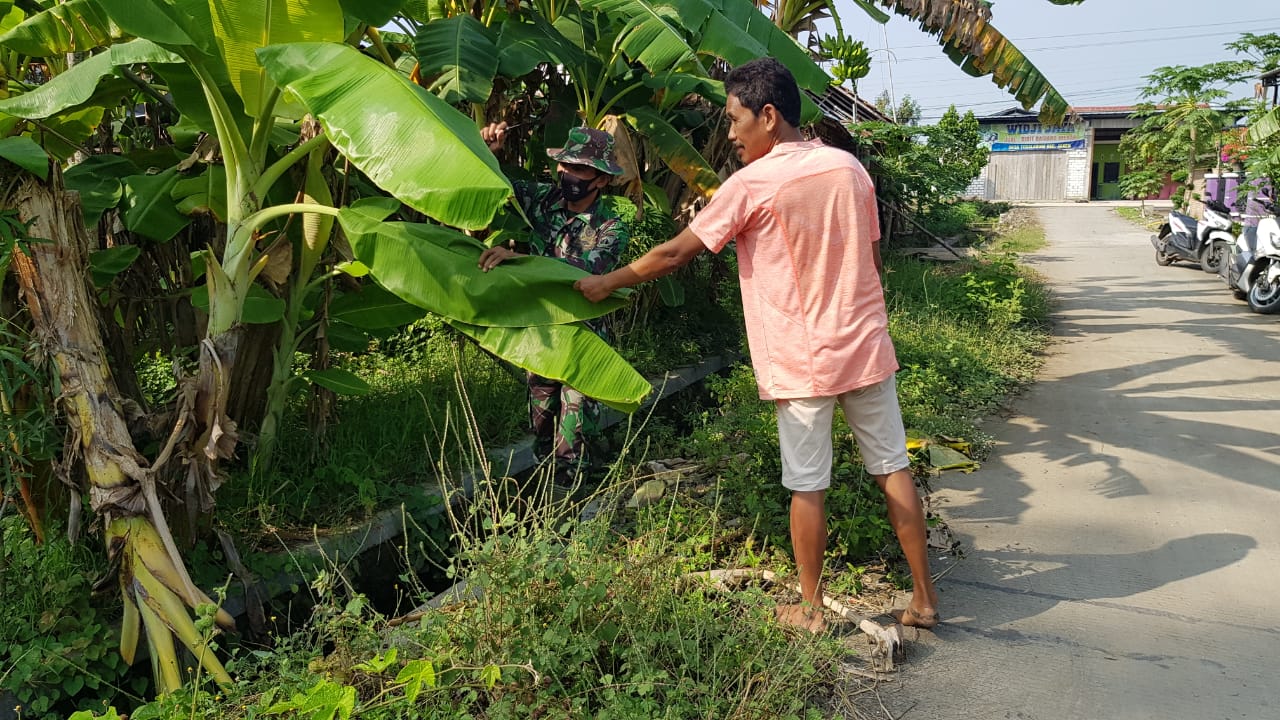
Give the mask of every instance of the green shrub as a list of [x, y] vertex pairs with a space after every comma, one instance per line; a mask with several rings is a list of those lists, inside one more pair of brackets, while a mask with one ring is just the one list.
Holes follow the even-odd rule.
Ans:
[[22, 718], [60, 718], [76, 708], [102, 709], [108, 704], [122, 702], [130, 689], [139, 694], [150, 684], [146, 675], [129, 675], [129, 668], [119, 654], [118, 611], [112, 603], [109, 609], [102, 606], [104, 598], [91, 592], [94, 581], [108, 571], [98, 549], [72, 544], [52, 527], [42, 546], [20, 516], [10, 513], [0, 519], [3, 543], [0, 565], [0, 616], [9, 619], [0, 624], [0, 688], [8, 689], [16, 696]]

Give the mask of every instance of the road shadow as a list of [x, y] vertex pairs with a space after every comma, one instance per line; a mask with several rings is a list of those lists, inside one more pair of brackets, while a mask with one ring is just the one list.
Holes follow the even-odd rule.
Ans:
[[[1110, 554], [1050, 554], [1010, 549], [983, 551], [981, 556], [964, 559], [966, 579], [943, 580], [943, 599], [946, 604], [946, 586], [962, 591], [971, 589], [988, 597], [992, 592], [1012, 596], [1010, 602], [989, 602], [968, 609], [973, 615], [955, 615], [954, 606], [943, 605], [953, 613], [933, 630], [940, 640], [953, 640], [976, 634], [1008, 642], [1019, 641], [1021, 633], [1009, 625], [1053, 609], [1061, 603], [1080, 603], [1101, 609], [1117, 610], [1153, 619], [1179, 617], [1171, 611], [1143, 607], [1120, 600], [1224, 568], [1244, 560], [1258, 545], [1251, 536], [1231, 533], [1209, 533], [1174, 539], [1150, 550]], [[1280, 628], [1240, 625], [1248, 628], [1280, 637]], [[1218, 623], [1237, 625], [1228, 613]], [[1106, 582], [1081, 582], [1081, 578], [1107, 578]]]

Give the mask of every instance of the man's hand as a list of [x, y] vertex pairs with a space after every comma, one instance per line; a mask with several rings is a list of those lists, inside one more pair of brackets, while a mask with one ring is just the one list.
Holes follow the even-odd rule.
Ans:
[[574, 288], [582, 292], [585, 298], [594, 303], [597, 303], [610, 296], [614, 289], [605, 275], [590, 275], [580, 279], [574, 283]]
[[491, 151], [495, 153], [502, 149], [506, 139], [508, 125], [504, 120], [503, 122], [491, 123], [480, 129], [481, 136], [488, 146]]
[[479, 259], [478, 265], [482, 271], [487, 272], [503, 262], [520, 255], [508, 247], [496, 246], [487, 249], [483, 251]]

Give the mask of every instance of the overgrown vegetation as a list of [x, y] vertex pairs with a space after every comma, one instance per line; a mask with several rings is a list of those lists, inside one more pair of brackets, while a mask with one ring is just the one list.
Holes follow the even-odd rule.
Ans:
[[[731, 591], [714, 591], [687, 575], [724, 566], [789, 571], [786, 492], [780, 487], [773, 405], [759, 400], [749, 366], [740, 365], [709, 382], [707, 404], [680, 398], [641, 427], [616, 434], [621, 460], [606, 487], [621, 492], [591, 524], [572, 524], [566, 510], [540, 501], [540, 488], [498, 477], [477, 489], [477, 501], [451, 523], [454, 552], [444, 555], [418, 534], [400, 550], [417, 562], [450, 558], [445, 574], [469, 587], [435, 611], [396, 624], [346, 580], [341, 565], [312, 573], [310, 611], [296, 631], [279, 637], [270, 650], [242, 645], [231, 650], [232, 686], [187, 688], [132, 710], [131, 718], [210, 716], [242, 718], [294, 713], [381, 718], [520, 718], [541, 716], [798, 718], [859, 715], [840, 698], [852, 680], [838, 670], [850, 648], [838, 640], [791, 636], [768, 619], [777, 599], [771, 588], [749, 584]], [[1039, 361], [1047, 303], [1043, 288], [1007, 255], [982, 255], [964, 263], [935, 263], [889, 256], [887, 296], [900, 363], [899, 388], [908, 425], [916, 436], [966, 438], [981, 459], [988, 441], [975, 422], [1031, 377]], [[832, 592], [846, 595], [907, 582], [879, 492], [861, 468], [849, 431], [835, 423], [838, 454], [830, 504]], [[684, 477], [650, 505], [630, 510], [619, 502], [654, 475], [645, 460], [678, 456], [701, 469], [696, 477]], [[410, 608], [436, 593], [407, 568], [396, 582]], [[470, 446], [466, 426], [453, 425], [441, 435], [447, 445]], [[915, 465], [922, 480], [931, 473], [920, 456]], [[1007, 223], [1021, 236], [1036, 229]], [[374, 423], [365, 432], [384, 432]]]

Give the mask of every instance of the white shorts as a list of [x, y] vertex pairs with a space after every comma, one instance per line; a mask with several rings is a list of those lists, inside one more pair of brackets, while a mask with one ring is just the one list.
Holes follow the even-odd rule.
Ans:
[[877, 384], [844, 393], [835, 397], [781, 400], [776, 401], [782, 468], [782, 484], [791, 491], [817, 491], [829, 488], [833, 458], [831, 427], [835, 403], [839, 401], [857, 442], [864, 465], [871, 475], [885, 475], [908, 467], [905, 432], [897, 397], [895, 377], [891, 376]]

